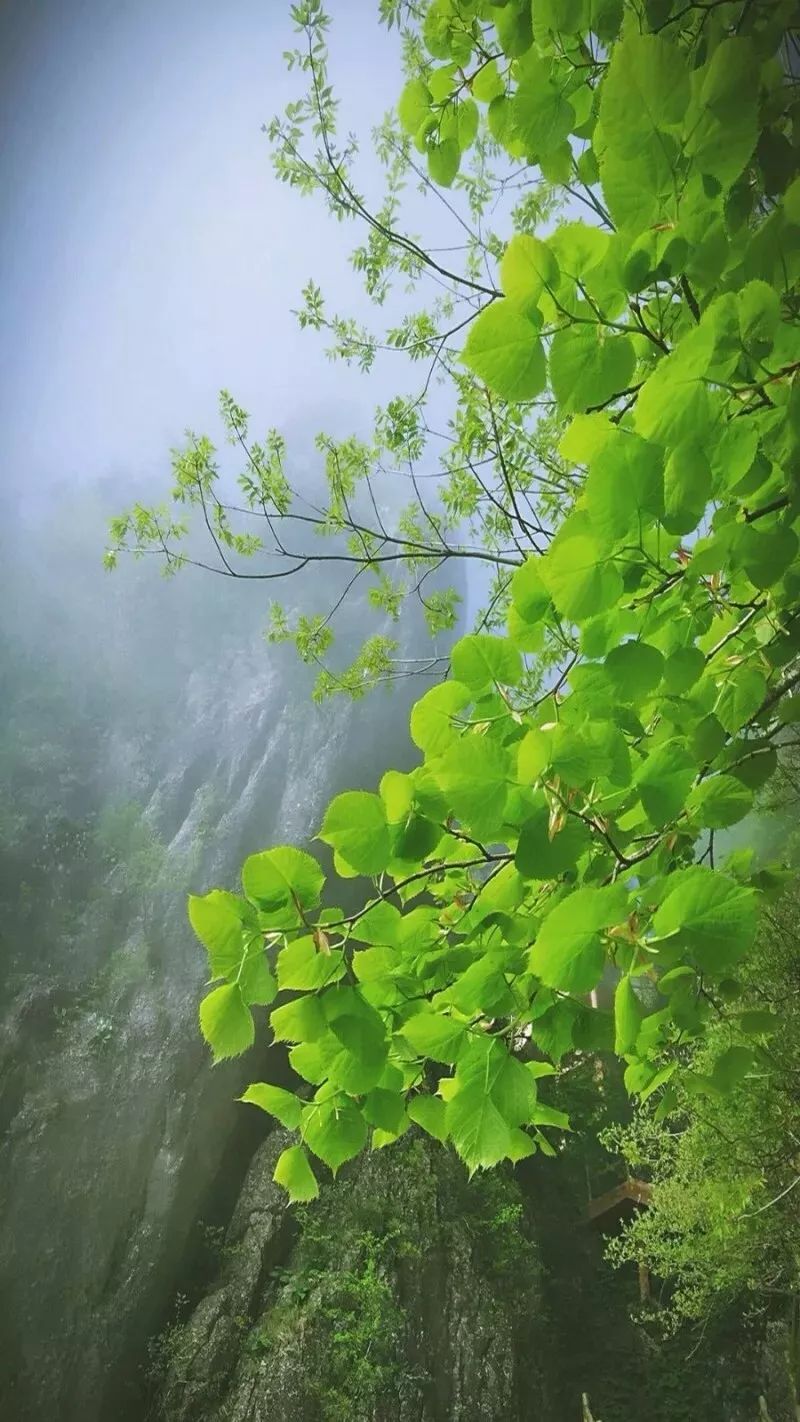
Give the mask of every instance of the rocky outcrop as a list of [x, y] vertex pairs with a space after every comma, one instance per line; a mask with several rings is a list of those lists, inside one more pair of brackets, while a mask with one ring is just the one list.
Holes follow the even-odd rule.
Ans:
[[468, 1183], [462, 1165], [451, 1155], [412, 1133], [390, 1149], [360, 1158], [324, 1188], [320, 1202], [294, 1214], [270, 1177], [287, 1136], [277, 1129], [257, 1151], [226, 1237], [218, 1280], [186, 1322], [167, 1331], [160, 1350], [165, 1375], [159, 1393], [159, 1414], [170, 1422], [467, 1422], [513, 1422], [554, 1415], [548, 1402], [547, 1332], [537, 1251], [529, 1236], [521, 1194], [512, 1177], [503, 1173]]
[[221, 1249], [216, 1273], [198, 1302], [163, 1332], [154, 1351], [150, 1417], [165, 1422], [581, 1422], [583, 1395], [600, 1422], [757, 1422], [763, 1392], [770, 1422], [789, 1422], [785, 1333], [764, 1350], [762, 1334], [735, 1315], [708, 1328], [702, 1338], [661, 1338], [652, 1328], [637, 1326], [638, 1282], [635, 1269], [614, 1272], [604, 1260], [602, 1240], [585, 1222], [585, 1161], [580, 1143], [554, 1161], [538, 1159], [469, 1179], [452, 1153], [411, 1131], [396, 1144], [350, 1163], [310, 1207], [291, 1211], [271, 1175], [288, 1135], [277, 1128], [257, 1150]]
[[100, 582], [101, 525], [94, 542], [68, 554], [49, 549], [44, 564], [59, 596], [43, 587], [24, 609], [0, 586], [0, 665], [5, 713], [0, 742], [0, 1064], [0, 1415], [18, 1422], [105, 1422], [111, 1416], [139, 1421], [146, 1340], [160, 1329], [177, 1288], [191, 1272], [198, 1221], [225, 1217], [263, 1130], [252, 1112], [234, 1102], [244, 1078], [260, 1075], [257, 1060], [211, 1068], [195, 1016], [207, 965], [185, 922], [185, 894], [234, 885], [243, 856], [270, 843], [309, 841], [329, 797], [346, 786], [371, 785], [385, 767], [389, 741], [400, 763], [406, 753], [408, 695], [314, 708], [309, 697], [310, 674], [287, 648], [269, 649], [261, 635], [264, 613], [250, 587], [221, 590], [217, 580], [181, 578], [167, 584], [141, 570], [129, 579]]

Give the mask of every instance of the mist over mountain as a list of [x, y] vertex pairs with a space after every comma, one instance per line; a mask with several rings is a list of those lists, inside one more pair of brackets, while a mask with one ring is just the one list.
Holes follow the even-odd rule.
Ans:
[[[205, 964], [185, 918], [185, 894], [234, 884], [243, 856], [273, 842], [307, 843], [331, 794], [346, 786], [373, 785], [388, 753], [399, 766], [408, 761], [407, 692], [315, 707], [310, 700], [312, 674], [288, 648], [266, 646], [264, 602], [252, 587], [190, 571], [165, 581], [150, 563], [126, 565], [111, 577], [98, 557], [111, 489], [54, 497], [46, 518], [21, 530], [6, 522], [0, 624], [3, 724], [0, 742], [0, 901], [2, 905], [2, 1137], [0, 1264], [5, 1284], [3, 1394], [9, 1416], [39, 1418], [47, 1405], [63, 1418], [106, 1418], [113, 1399], [136, 1398], [146, 1339], [156, 1330], [180, 1277], [198, 1218], [212, 1208], [222, 1172], [229, 1193], [246, 1162], [236, 1132], [256, 1129], [233, 1099], [243, 1072], [237, 1064], [212, 1071], [195, 1022]], [[351, 629], [366, 616], [363, 605], [351, 614]]]

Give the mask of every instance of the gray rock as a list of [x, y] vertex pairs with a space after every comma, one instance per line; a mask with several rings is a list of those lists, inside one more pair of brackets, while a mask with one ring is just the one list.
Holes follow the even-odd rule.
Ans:
[[[41, 857], [29, 919], [13, 880], [9, 891], [19, 922], [0, 921], [4, 981], [0, 986], [0, 1345], [0, 1414], [17, 1422], [107, 1422], [109, 1416], [141, 1417], [142, 1366], [148, 1338], [159, 1330], [182, 1278], [192, 1266], [193, 1234], [222, 1191], [235, 1192], [259, 1135], [255, 1112], [234, 1102], [244, 1082], [262, 1073], [258, 1057], [212, 1069], [196, 1020], [207, 964], [185, 921], [185, 892], [235, 885], [243, 856], [272, 843], [305, 843], [317, 827], [326, 801], [341, 788], [373, 784], [385, 767], [387, 739], [403, 763], [410, 689], [391, 699], [313, 707], [309, 695], [310, 674], [287, 648], [269, 649], [260, 631], [265, 612], [250, 588], [221, 591], [216, 580], [181, 578], [168, 584], [145, 573], [98, 586], [97, 544], [57, 570], [61, 586], [70, 588], [70, 616], [52, 599], [23, 612], [8, 601], [8, 627], [0, 625], [0, 661], [6, 677], [28, 677], [38, 654], [43, 664], [12, 729], [15, 756], [31, 742], [32, 775], [49, 755], [30, 814], [32, 853]], [[97, 830], [105, 807], [120, 804], [135, 808], [136, 849], [98, 859]], [[70, 854], [42, 845], [50, 808], [70, 833]], [[39, 689], [58, 684], [60, 699], [45, 725]]]
[[333, 1422], [346, 1418], [353, 1422], [508, 1422], [545, 1415], [544, 1340], [537, 1254], [526, 1233], [519, 1190], [508, 1174], [470, 1183], [454, 1156], [412, 1134], [390, 1148], [362, 1157], [324, 1187], [319, 1203], [299, 1213], [303, 1228], [292, 1241], [288, 1215], [269, 1180], [286, 1137], [277, 1130], [256, 1154], [226, 1242], [226, 1259], [217, 1284], [171, 1339], [159, 1413], [170, 1422]]

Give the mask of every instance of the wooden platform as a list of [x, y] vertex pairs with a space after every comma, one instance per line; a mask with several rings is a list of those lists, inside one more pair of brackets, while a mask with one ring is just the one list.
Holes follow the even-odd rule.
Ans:
[[652, 1193], [652, 1187], [649, 1183], [633, 1178], [629, 1178], [590, 1201], [586, 1210], [585, 1218], [588, 1223], [596, 1223], [601, 1227], [615, 1222], [623, 1215], [629, 1212], [631, 1206], [637, 1207], [649, 1204]]

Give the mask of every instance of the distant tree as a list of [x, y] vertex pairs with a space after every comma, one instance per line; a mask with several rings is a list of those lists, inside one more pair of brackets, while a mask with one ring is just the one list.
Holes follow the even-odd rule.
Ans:
[[683, 1071], [664, 1096], [639, 1108], [630, 1124], [609, 1129], [606, 1143], [619, 1150], [633, 1173], [645, 1173], [653, 1182], [651, 1203], [611, 1245], [615, 1261], [645, 1263], [659, 1281], [660, 1301], [650, 1320], [662, 1332], [689, 1325], [701, 1331], [734, 1307], [754, 1317], [782, 1316], [800, 1289], [800, 1111], [796, 1086], [800, 1069], [800, 1022], [798, 1018], [798, 985], [800, 957], [800, 894], [796, 880], [781, 900], [766, 911], [757, 943], [720, 998], [705, 1040], [687, 1044], [683, 1052]]
[[[551, 1135], [568, 1123], [539, 1093], [569, 1053], [610, 1050], [623, 1061], [627, 1089], [644, 1102], [686, 1080], [686, 1043], [708, 1044], [707, 1074], [726, 1090], [725, 1049], [710, 1030], [730, 978], [751, 951], [760, 907], [780, 878], [739, 857], [720, 866], [715, 835], [746, 816], [798, 718], [800, 671], [798, 292], [800, 245], [796, 6], [789, 0], [533, 0], [446, 0], [381, 6], [384, 20], [398, 28], [407, 78], [396, 112], [374, 138], [389, 179], [389, 196], [374, 210], [358, 191], [355, 138], [337, 136], [323, 9], [313, 0], [293, 8], [300, 41], [289, 60], [309, 90], [269, 127], [279, 176], [366, 228], [353, 259], [379, 309], [396, 281], [411, 285], [412, 310], [383, 336], [331, 311], [313, 282], [305, 289], [300, 321], [328, 332], [337, 356], [367, 369], [383, 344], [422, 362], [422, 389], [379, 410], [372, 442], [320, 440], [328, 477], [327, 502], [307, 512], [287, 483], [279, 435], [253, 447], [243, 412], [223, 396], [223, 422], [246, 457], [243, 516], [224, 502], [210, 444], [194, 438], [175, 461], [177, 503], [199, 510], [225, 576], [296, 577], [322, 557], [351, 560], [351, 583], [371, 575], [374, 602], [393, 615], [410, 595], [424, 600], [432, 630], [453, 624], [453, 589], [427, 596], [425, 578], [459, 558], [486, 565], [493, 580], [476, 630], [459, 641], [410, 718], [423, 763], [409, 774], [387, 771], [376, 794], [349, 792], [331, 802], [320, 830], [340, 878], [365, 877], [365, 906], [350, 914], [320, 903], [324, 873], [307, 853], [285, 846], [246, 860], [241, 897], [217, 889], [189, 906], [216, 985], [200, 1005], [201, 1027], [218, 1059], [244, 1051], [255, 1039], [252, 1007], [288, 993], [269, 1019], [312, 1099], [258, 1082], [244, 1096], [299, 1133], [275, 1172], [295, 1200], [318, 1191], [308, 1152], [335, 1170], [367, 1143], [388, 1145], [413, 1122], [456, 1149], [471, 1170], [557, 1148]], [[338, 673], [327, 664], [333, 608], [297, 624], [276, 609], [272, 632], [321, 665], [320, 695], [393, 676], [391, 647], [368, 642], [355, 666]], [[182, 522], [169, 510], [135, 510], [115, 523], [112, 549], [156, 550], [171, 569], [185, 561]], [[409, 235], [414, 183], [446, 204], [462, 233], [460, 254], [432, 250]], [[373, 481], [407, 476], [413, 501], [388, 525]], [[289, 541], [289, 531], [341, 535], [346, 545], [323, 554]], [[752, 1070], [770, 1071], [762, 1029], [742, 1023]], [[593, 995], [608, 967], [617, 977], [613, 1014], [602, 1011]], [[264, 523], [258, 539], [239, 517]], [[434, 302], [414, 304], [430, 284]]]

